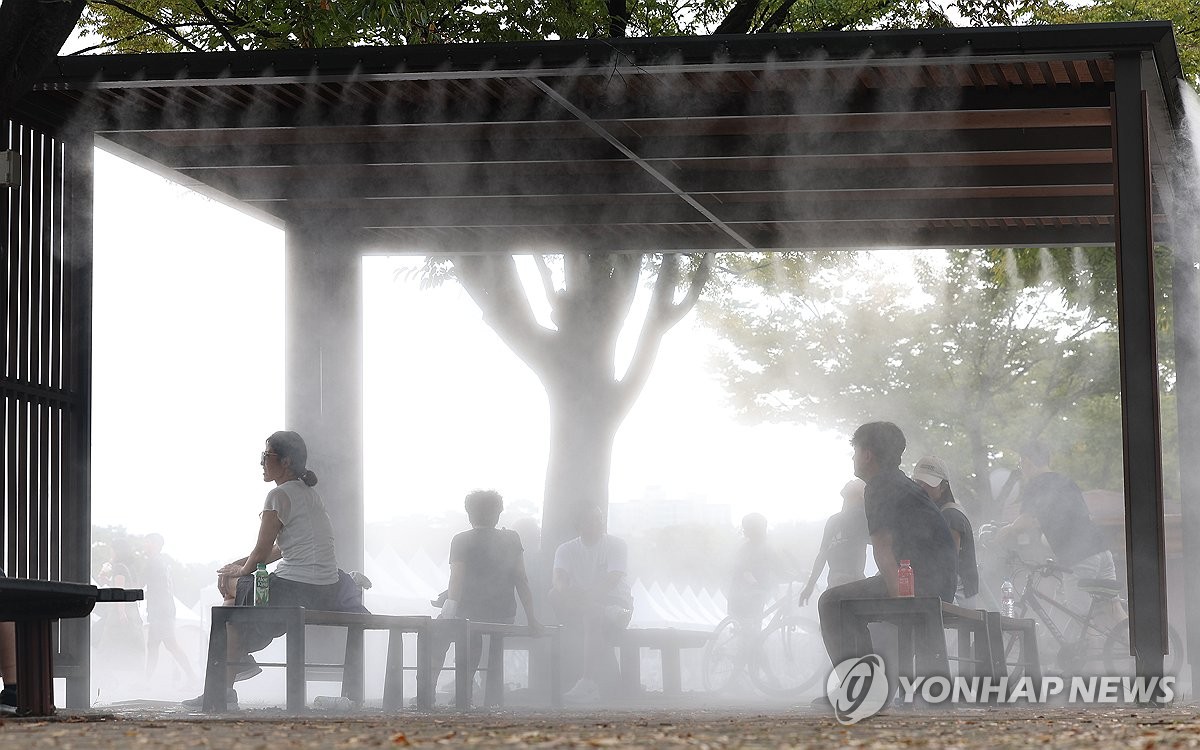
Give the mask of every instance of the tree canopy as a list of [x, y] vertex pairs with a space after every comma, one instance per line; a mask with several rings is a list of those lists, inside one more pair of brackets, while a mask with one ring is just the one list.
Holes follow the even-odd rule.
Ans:
[[103, 39], [99, 47], [127, 52], [229, 50], [504, 41], [607, 37], [850, 30], [878, 28], [924, 28], [957, 25], [983, 26], [1128, 21], [1158, 19], [1174, 22], [1183, 70], [1194, 87], [1200, 82], [1200, 11], [1191, 0], [869, 0], [829, 0], [802, 3], [791, 0], [582, 0], [510, 0], [506, 3], [475, 5], [439, 0], [411, 3], [388, 0], [89, 0], [80, 26]]
[[971, 481], [970, 489], [986, 515], [991, 497], [988, 475], [1001, 454], [1009, 461], [1024, 440], [1040, 437], [1053, 443], [1065, 469], [1089, 487], [1118, 488], [1121, 483], [1119, 386], [1112, 249], [1026, 250], [881, 251], [846, 254], [773, 254], [722, 256], [720, 283], [701, 309], [705, 321], [722, 333], [728, 344], [718, 363], [736, 409], [749, 420], [809, 422], [849, 433], [859, 423], [881, 419], [897, 422], [909, 432], [912, 461], [920, 451], [939, 454]]

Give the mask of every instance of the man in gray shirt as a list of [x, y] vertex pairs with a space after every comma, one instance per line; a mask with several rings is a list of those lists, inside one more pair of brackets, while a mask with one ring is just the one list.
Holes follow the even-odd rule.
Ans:
[[[514, 531], [496, 528], [503, 508], [503, 497], [495, 490], [476, 490], [466, 496], [464, 505], [472, 528], [455, 536], [451, 541], [449, 590], [439, 618], [459, 618], [482, 622], [512, 624], [516, 615], [516, 599], [520, 598], [530, 628], [536, 631], [541, 627], [535, 616], [519, 535]], [[477, 634], [472, 641], [471, 669], [477, 668], [482, 654], [482, 636]], [[447, 641], [440, 645], [443, 662], [449, 645]]]

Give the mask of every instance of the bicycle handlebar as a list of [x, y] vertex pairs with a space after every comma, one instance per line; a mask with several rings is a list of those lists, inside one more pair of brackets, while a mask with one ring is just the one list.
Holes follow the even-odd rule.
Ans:
[[1058, 564], [1051, 558], [1042, 563], [1035, 563], [1022, 559], [1016, 551], [1010, 551], [1006, 559], [1006, 563], [1019, 567], [1031, 572], [1040, 572], [1044, 574], [1052, 575], [1069, 574], [1073, 573], [1073, 569]]

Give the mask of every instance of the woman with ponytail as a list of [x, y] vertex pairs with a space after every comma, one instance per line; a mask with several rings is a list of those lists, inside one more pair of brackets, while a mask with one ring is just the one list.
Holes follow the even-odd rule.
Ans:
[[[317, 475], [307, 467], [307, 448], [300, 435], [292, 431], [281, 431], [270, 435], [260, 458], [264, 481], [276, 485], [269, 491], [262, 510], [256, 544], [248, 556], [219, 569], [219, 586], [228, 604], [253, 605], [254, 573], [258, 565], [281, 561], [269, 576], [269, 606], [299, 606], [320, 610], [335, 610], [338, 590], [338, 572], [331, 521], [322, 499], [316, 489]], [[230, 666], [229, 683], [253, 676], [261, 671], [249, 654], [262, 649], [284, 632], [283, 627], [239, 625], [229, 629], [229, 661], [241, 666]], [[236, 693], [230, 688], [227, 702], [237, 704]], [[202, 696], [183, 704], [202, 706]]]

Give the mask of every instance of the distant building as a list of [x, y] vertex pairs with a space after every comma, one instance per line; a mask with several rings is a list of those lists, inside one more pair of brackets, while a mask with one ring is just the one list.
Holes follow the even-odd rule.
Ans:
[[692, 496], [685, 498], [671, 498], [659, 487], [646, 488], [643, 497], [624, 502], [611, 502], [609, 506], [609, 531], [617, 535], [634, 533], [652, 529], [691, 524], [702, 525], [729, 526], [731, 510], [729, 504], [710, 504], [701, 496]]

